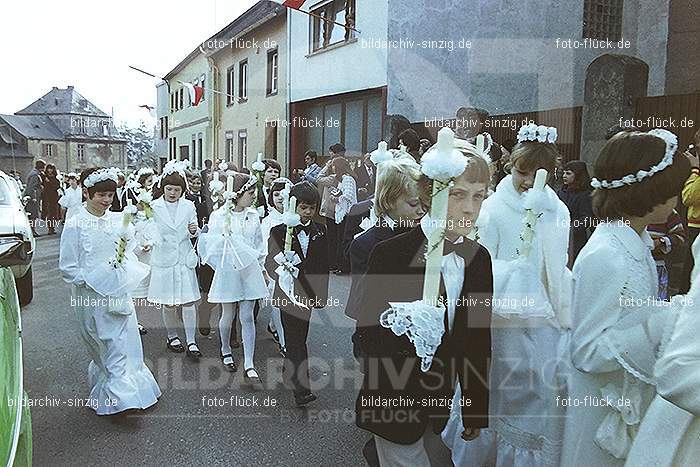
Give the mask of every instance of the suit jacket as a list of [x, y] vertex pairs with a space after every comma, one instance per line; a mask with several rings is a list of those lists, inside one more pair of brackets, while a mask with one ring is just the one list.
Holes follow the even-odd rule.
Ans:
[[[488, 426], [489, 400], [488, 378], [491, 353], [491, 305], [493, 290], [491, 260], [486, 248], [468, 239], [457, 246], [457, 252], [465, 261], [464, 279], [460, 296], [456, 304], [453, 331], [447, 329], [447, 312], [444, 319], [446, 331], [428, 372], [422, 372], [414, 347], [405, 335], [399, 336], [379, 324], [379, 315], [389, 308], [389, 302], [411, 302], [422, 298], [426, 240], [421, 228], [417, 228], [378, 244], [371, 254], [366, 276], [372, 279], [363, 282], [358, 317], [358, 327], [354, 337], [362, 348], [364, 373], [363, 383], [356, 402], [356, 425], [400, 445], [417, 442], [431, 423], [435, 433], [442, 432], [451, 412], [446, 402], [453, 399], [457, 377], [462, 388], [463, 398], [471, 401], [471, 405], [463, 404], [462, 413], [464, 427], [483, 428]], [[377, 403], [377, 397], [395, 401], [404, 400], [404, 406], [385, 407]], [[425, 405], [417, 401], [428, 401]]]
[[260, 217], [262, 218], [267, 217], [269, 214], [268, 198], [265, 196], [264, 185], [257, 188], [257, 207], [263, 207], [264, 211], [264, 215]]
[[127, 204], [127, 199], [131, 199], [133, 204], [135, 205], [138, 203], [138, 199], [133, 191], [125, 188], [124, 187], [120, 197], [116, 191], [114, 196], [112, 206], [110, 207], [110, 211], [117, 212], [122, 212]]
[[[298, 266], [299, 274], [295, 281], [295, 287], [294, 291], [302, 303], [309, 303], [315, 308], [324, 308], [328, 300], [329, 266], [328, 261], [328, 248], [326, 230], [325, 226], [312, 220], [309, 245], [306, 256], [303, 255], [301, 245], [296, 234], [292, 238], [292, 249], [298, 254], [302, 261]], [[277, 282], [277, 275], [275, 271], [279, 265], [273, 258], [284, 249], [287, 226], [281, 223], [271, 229], [268, 244], [268, 255], [265, 262], [265, 267], [271, 277]], [[285, 303], [290, 301], [276, 283], [274, 297], [278, 303]], [[280, 308], [286, 308], [283, 304]]]
[[151, 203], [156, 224], [162, 239], [159, 245], [154, 246], [151, 256], [151, 265], [162, 268], [175, 266], [177, 264], [185, 264], [193, 258], [194, 250], [191, 241], [192, 236], [188, 230], [188, 224], [197, 222], [196, 210], [192, 202], [183, 198], [179, 200], [178, 208], [173, 219], [166, 205], [166, 201], [161, 197]]
[[386, 226], [376, 225], [352, 240], [348, 251], [349, 255], [352, 281], [350, 290], [345, 310], [345, 314], [352, 319], [357, 319], [359, 302], [358, 304], [360, 284], [367, 270], [369, 258], [375, 246], [381, 242], [389, 239], [406, 231], [398, 229], [394, 230]]
[[185, 196], [186, 199], [193, 202], [197, 214], [198, 224], [201, 229], [208, 221], [210, 215], [210, 211], [206, 198], [202, 192], [198, 194], [191, 193], [187, 192]]
[[346, 217], [342, 243], [343, 254], [345, 255], [347, 262], [350, 262], [349, 255], [350, 246], [356, 235], [362, 231], [360, 224], [364, 218], [369, 217], [369, 213], [373, 203], [373, 197], [364, 201], [359, 202], [353, 205]]

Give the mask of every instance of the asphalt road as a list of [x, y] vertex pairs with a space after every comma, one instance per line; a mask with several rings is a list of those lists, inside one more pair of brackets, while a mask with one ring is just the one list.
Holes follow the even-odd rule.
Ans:
[[[322, 465], [349, 466], [365, 465], [360, 449], [369, 435], [354, 426], [354, 400], [361, 376], [351, 350], [352, 321], [344, 317], [342, 307], [349, 288], [349, 277], [332, 276], [331, 293], [342, 305], [315, 312], [309, 335], [312, 384], [320, 399], [305, 409], [295, 408], [291, 393], [281, 385], [281, 357], [277, 354], [274, 342], [265, 330], [268, 313], [259, 315], [255, 363], [265, 387], [252, 388], [243, 381], [242, 372], [232, 374], [223, 372], [219, 357], [218, 338], [199, 337], [200, 347], [205, 356], [199, 363], [193, 363], [180, 354], [167, 353], [159, 310], [151, 309], [139, 314], [139, 319], [150, 331], [142, 340], [146, 360], [164, 393], [158, 404], [141, 415], [116, 418], [96, 416], [92, 410], [79, 406], [89, 394], [86, 373], [89, 361], [70, 307], [70, 289], [61, 279], [58, 272], [59, 236], [42, 236], [38, 241], [34, 265], [35, 299], [22, 312], [23, 323], [25, 382], [30, 399], [37, 404], [32, 409], [34, 465], [99, 465], [122, 466], [179, 464], [183, 465], [302, 466]], [[236, 349], [233, 356], [242, 363], [242, 349]]]

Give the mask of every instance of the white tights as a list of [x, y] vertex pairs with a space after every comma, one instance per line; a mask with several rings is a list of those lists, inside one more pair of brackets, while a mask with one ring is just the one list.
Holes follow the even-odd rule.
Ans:
[[196, 338], [197, 316], [196, 307], [193, 305], [188, 305], [184, 306], [162, 306], [162, 316], [167, 332], [169, 340], [170, 339], [178, 336], [179, 323], [176, 314], [178, 308], [182, 308], [182, 319], [184, 326], [187, 345], [188, 344], [196, 343], [195, 336]]
[[[255, 301], [246, 300], [238, 302], [239, 308], [239, 317], [241, 324], [241, 328], [244, 356], [244, 369], [253, 368], [254, 353], [256, 336], [256, 332], [253, 312], [254, 310]], [[223, 303], [219, 327], [222, 355], [231, 354], [230, 340], [233, 320], [235, 313], [235, 303]]]

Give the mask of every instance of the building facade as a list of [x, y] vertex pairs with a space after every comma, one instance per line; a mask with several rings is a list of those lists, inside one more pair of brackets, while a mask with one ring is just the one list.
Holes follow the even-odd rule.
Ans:
[[[68, 86], [65, 90], [56, 87], [28, 106], [12, 115], [0, 115], [0, 135], [3, 135], [0, 142], [0, 163], [3, 170], [17, 166], [17, 154], [26, 159], [42, 159], [46, 162], [54, 165], [63, 172], [76, 171], [95, 166], [115, 166], [124, 167], [126, 163], [126, 140], [121, 137], [110, 116], [98, 108], [75, 90], [73, 86]], [[15, 170], [26, 173], [27, 169], [23, 166]]]

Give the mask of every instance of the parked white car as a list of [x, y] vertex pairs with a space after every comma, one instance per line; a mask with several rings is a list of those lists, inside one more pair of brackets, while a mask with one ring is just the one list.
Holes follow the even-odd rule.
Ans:
[[20, 305], [27, 305], [33, 298], [33, 286], [32, 261], [36, 245], [29, 220], [24, 207], [17, 183], [13, 178], [0, 171], [0, 253], [5, 259], [5, 264], [9, 265], [15, 279]]

